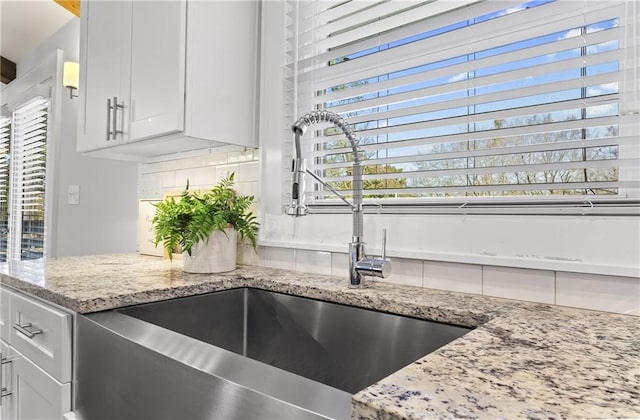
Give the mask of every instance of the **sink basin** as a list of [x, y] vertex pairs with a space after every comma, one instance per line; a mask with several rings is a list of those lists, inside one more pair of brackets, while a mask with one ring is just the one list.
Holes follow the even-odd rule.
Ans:
[[[140, 305], [78, 317], [78, 370], [77, 407], [88, 418], [134, 418], [138, 410], [151, 418], [171, 418], [176, 415], [182, 418], [269, 418], [268, 406], [273, 408], [272, 416], [279, 418], [349, 418], [351, 395], [470, 331], [466, 328], [251, 288], [241, 288], [191, 297]], [[125, 400], [128, 394], [100, 388], [116, 387], [146, 374], [154, 374], [148, 398], [158, 413], [150, 414], [134, 405], [133, 412]], [[223, 395], [226, 391], [233, 390], [225, 397], [226, 405], [235, 398], [242, 401], [222, 413], [211, 411], [212, 396]], [[171, 400], [191, 411], [176, 413], [167, 408], [157, 409], [163, 402]], [[92, 375], [115, 377], [113, 384], [93, 385]], [[134, 385], [138, 398], [146, 399], [142, 384]], [[194, 394], [183, 391], [172, 382], [199, 390]], [[96, 368], [95, 360], [104, 360], [109, 369]], [[104, 392], [112, 393], [115, 402], [105, 402]], [[172, 389], [163, 399], [162, 389]], [[114, 403], [123, 407], [113, 412]], [[169, 370], [165, 380], [161, 370]], [[257, 405], [253, 409], [249, 399]]]

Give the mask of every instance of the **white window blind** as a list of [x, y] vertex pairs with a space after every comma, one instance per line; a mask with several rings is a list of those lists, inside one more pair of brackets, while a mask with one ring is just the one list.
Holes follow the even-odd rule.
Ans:
[[10, 172], [11, 124], [11, 118], [7, 117], [0, 117], [0, 262], [7, 261], [7, 246], [9, 226], [9, 198]]
[[20, 260], [42, 258], [44, 254], [45, 222], [45, 191], [46, 157], [48, 128], [49, 98], [38, 97], [17, 108], [13, 114], [10, 161], [10, 182], [9, 243], [8, 260]]
[[[476, 203], [516, 204], [541, 203], [637, 204], [640, 196], [638, 49], [638, 6], [632, 1], [599, 2], [571, 0], [500, 1], [289, 1], [287, 12], [287, 45], [285, 70], [286, 136], [291, 137], [289, 126], [298, 116], [315, 109], [327, 109], [342, 115], [356, 132], [363, 155], [365, 197], [380, 203], [403, 203], [469, 205]], [[313, 127], [302, 142], [307, 165], [336, 189], [348, 195], [351, 187], [350, 147], [339, 131], [330, 127]], [[307, 203], [327, 203], [333, 194], [316, 183], [306, 197]]]

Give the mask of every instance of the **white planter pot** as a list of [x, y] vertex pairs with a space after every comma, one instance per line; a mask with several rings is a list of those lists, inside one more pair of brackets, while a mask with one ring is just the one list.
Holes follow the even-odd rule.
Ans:
[[236, 269], [237, 249], [237, 235], [235, 229], [231, 227], [225, 229], [224, 232], [218, 231], [214, 231], [210, 236], [208, 242], [202, 241], [194, 245], [191, 250], [191, 256], [186, 252], [183, 253], [183, 271], [190, 273], [218, 273], [231, 271]]

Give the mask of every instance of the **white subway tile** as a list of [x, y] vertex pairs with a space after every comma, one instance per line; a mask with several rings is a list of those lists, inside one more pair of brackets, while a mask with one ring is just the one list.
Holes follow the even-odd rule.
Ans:
[[255, 202], [249, 206], [248, 211], [253, 213], [256, 216], [256, 218], [259, 213], [259, 204], [257, 201], [253, 201]]
[[345, 253], [337, 253], [335, 252], [331, 254], [331, 274], [335, 276], [339, 276], [343, 277], [347, 279], [349, 278], [349, 255]]
[[506, 267], [483, 266], [483, 295], [552, 304], [555, 304], [555, 274], [553, 271], [525, 269]]
[[291, 270], [295, 269], [295, 249], [272, 247], [264, 247], [264, 266], [267, 267], [284, 269]]
[[251, 183], [252, 185], [252, 194], [257, 202], [260, 198], [260, 183], [256, 181]]
[[186, 169], [182, 170], [176, 170], [174, 173], [174, 184], [173, 186], [184, 190], [188, 180], [191, 185], [195, 176], [195, 170], [191, 169]]
[[153, 186], [162, 187], [162, 183], [163, 175], [162, 173], [150, 173], [146, 174], [143, 174], [141, 178], [141, 183], [149, 186]]
[[236, 182], [234, 186], [235, 189], [238, 194], [243, 195], [252, 195], [253, 189], [252, 183], [246, 182]]
[[227, 159], [228, 155], [227, 153], [212, 153], [202, 156], [203, 160], [203, 165], [209, 166], [222, 165], [229, 163]]
[[[169, 187], [173, 187], [175, 184], [175, 172], [173, 171], [165, 171], [167, 172], [162, 172], [160, 173], [162, 178], [161, 182], [161, 186], [163, 189]], [[185, 185], [181, 186], [183, 188], [184, 186]]]
[[247, 150], [233, 152], [229, 152], [228, 155], [228, 162], [231, 163], [244, 162], [253, 160], [254, 156], [253, 151], [253, 149], [245, 149]]
[[183, 170], [191, 168], [192, 166], [189, 161], [189, 159], [177, 159], [175, 160], [168, 161], [167, 160], [166, 165], [167, 170], [171, 170], [175, 171], [179, 170]]
[[214, 186], [215, 182], [215, 167], [205, 167], [193, 168], [193, 177], [191, 183], [192, 185], [197, 186], [205, 187], [208, 189]]
[[222, 179], [229, 176], [230, 174], [235, 172], [236, 174], [236, 179], [235, 179], [237, 182], [237, 177], [238, 165], [236, 164], [231, 164], [229, 165], [225, 165], [215, 166], [215, 178], [214, 183], [216, 183]]
[[467, 293], [482, 294], [482, 266], [471, 264], [454, 263], [431, 261], [424, 261], [424, 268], [423, 287]]
[[422, 287], [423, 283], [423, 266], [422, 261], [418, 260], [399, 258], [389, 258], [391, 265], [391, 271], [389, 276], [385, 279], [379, 278], [372, 278], [376, 281], [382, 281], [390, 283]]
[[556, 304], [560, 305], [611, 312], [640, 316], [640, 278], [609, 276], [577, 273], [557, 272], [556, 277]]
[[238, 170], [236, 176], [236, 182], [254, 182], [259, 180], [259, 162], [255, 161], [250, 162], [238, 164]]
[[295, 255], [295, 270], [297, 271], [331, 275], [331, 253], [328, 252], [305, 250], [296, 250]]
[[238, 245], [238, 264], [257, 266], [264, 266], [264, 248], [259, 247], [256, 251], [250, 244], [240, 243]]
[[196, 156], [194, 157], [193, 157], [181, 159], [183, 167], [186, 168], [196, 168], [204, 166], [204, 160], [202, 156]]

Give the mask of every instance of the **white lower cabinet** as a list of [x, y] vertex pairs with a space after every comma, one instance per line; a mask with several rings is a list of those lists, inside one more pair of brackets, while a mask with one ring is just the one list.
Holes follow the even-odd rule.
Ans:
[[43, 419], [59, 419], [71, 409], [71, 383], [62, 384], [50, 376], [20, 353], [14, 350], [10, 353], [11, 387], [11, 395], [6, 397], [11, 408], [6, 418], [18, 420]]
[[20, 293], [1, 287], [2, 307], [1, 337], [2, 369], [1, 382], [2, 394], [0, 412], [0, 420], [60, 419], [72, 409], [71, 380], [71, 336], [72, 314]]

